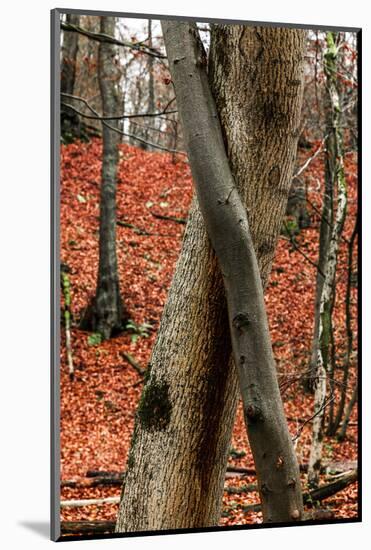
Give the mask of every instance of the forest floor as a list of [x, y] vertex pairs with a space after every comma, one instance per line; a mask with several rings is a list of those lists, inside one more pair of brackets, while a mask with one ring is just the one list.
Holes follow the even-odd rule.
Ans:
[[[61, 330], [61, 480], [85, 478], [88, 470], [124, 472], [132, 433], [136, 408], [143, 386], [143, 379], [122, 355], [128, 352], [142, 368], [148, 364], [159, 326], [162, 311], [180, 250], [185, 225], [178, 221], [186, 219], [192, 196], [192, 182], [189, 166], [184, 157], [146, 151], [127, 145], [121, 145], [117, 195], [117, 220], [132, 226], [117, 225], [117, 248], [122, 298], [137, 329], [137, 335], [132, 329], [113, 339], [97, 345], [88, 340], [89, 334], [78, 329], [78, 322], [95, 290], [98, 262], [99, 195], [101, 166], [101, 141], [95, 140], [87, 144], [77, 143], [62, 147], [61, 162], [61, 261], [69, 266], [73, 317], [72, 340], [75, 374], [74, 380], [70, 380], [67, 367], [64, 326]], [[300, 379], [307, 367], [312, 335], [316, 270], [283, 234], [279, 240], [266, 297], [266, 301], [275, 357], [290, 431], [295, 440], [297, 456], [302, 464], [308, 462], [313, 410], [313, 397], [302, 390]], [[258, 492], [229, 493], [226, 487], [240, 487], [254, 482], [254, 477], [228, 474], [223, 501], [223, 512], [220, 525], [261, 523], [261, 512], [246, 511], [245, 507], [259, 502]], [[343, 241], [340, 251], [334, 319], [337, 363], [341, 364], [345, 349], [345, 324], [344, 301], [346, 281], [347, 246]], [[333, 437], [325, 436], [323, 463], [357, 461], [357, 408], [355, 406], [345, 440], [340, 443]], [[356, 518], [358, 512], [357, 493], [358, 487], [355, 483], [321, 503], [321, 509], [331, 510], [335, 518]], [[233, 434], [229, 465], [253, 468], [253, 462], [246, 435], [241, 406], [239, 406]], [[62, 509], [61, 520], [115, 520], [118, 508], [116, 503]], [[344, 234], [348, 239], [353, 229], [357, 205], [357, 159], [355, 153], [348, 153], [346, 159], [349, 205]], [[318, 254], [319, 215], [309, 207], [312, 224], [296, 237], [296, 241], [307, 257], [316, 263]], [[321, 153], [309, 166], [303, 175], [306, 179], [309, 199], [319, 211], [321, 207], [320, 183], [323, 179], [323, 159]], [[120, 496], [120, 487], [62, 487], [61, 500]], [[357, 339], [356, 286], [352, 288], [354, 343]], [[356, 377], [355, 352], [348, 397], [351, 393]], [[321, 484], [329, 481], [328, 473], [322, 475]], [[303, 472], [302, 482], [305, 491], [307, 485], [306, 476]], [[340, 381], [342, 369], [337, 369], [335, 377]], [[178, 219], [163, 219], [157, 215]], [[338, 391], [334, 403], [339, 401]]]

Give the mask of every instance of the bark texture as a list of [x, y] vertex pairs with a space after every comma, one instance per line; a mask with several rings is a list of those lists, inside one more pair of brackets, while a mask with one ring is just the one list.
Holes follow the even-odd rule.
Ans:
[[[196, 198], [191, 208], [182, 248], [164, 311], [158, 336], [151, 358], [151, 372], [139, 407], [116, 529], [120, 531], [139, 531], [178, 528], [202, 527], [217, 525], [220, 517], [226, 466], [238, 397], [238, 384], [236, 372], [230, 357], [231, 348], [223, 284], [213, 251], [207, 238]], [[276, 138], [277, 129], [267, 123], [261, 128], [261, 121], [251, 109], [250, 118], [245, 118], [245, 107], [251, 94], [257, 96], [262, 85], [275, 87], [279, 72], [287, 70], [288, 80], [302, 80], [304, 35], [299, 31], [275, 29], [277, 33], [262, 29], [267, 53], [278, 38], [292, 48], [284, 62], [266, 78], [264, 66], [256, 68], [256, 80], [249, 76], [250, 58], [246, 55], [240, 60], [234, 58], [242, 55], [235, 48], [235, 39], [227, 39], [229, 26], [222, 27], [217, 43], [212, 39], [211, 48], [224, 49], [218, 54], [212, 52], [211, 78], [237, 188], [249, 212], [250, 227], [264, 285], [268, 278], [275, 245], [285, 210], [288, 191], [290, 186], [297, 138], [295, 130], [299, 125], [302, 86], [296, 86], [297, 95], [288, 97], [286, 125], [281, 127], [281, 139]], [[162, 389], [170, 404], [156, 423], [156, 407], [152, 406], [150, 423], [145, 418], [146, 404], [157, 385]], [[255, 41], [250, 53], [256, 64], [270, 65], [267, 57], [258, 56], [260, 45]], [[247, 147], [255, 135], [259, 141], [262, 150]], [[224, 58], [234, 69], [222, 77]], [[276, 178], [268, 178], [270, 171], [265, 165], [275, 165]], [[299, 38], [295, 43], [290, 38], [292, 32]], [[245, 32], [243, 27], [236, 27], [236, 34]], [[286, 88], [282, 86], [280, 93], [286, 96]]]
[[225, 288], [234, 361], [237, 368], [249, 440], [256, 467], [264, 520], [270, 522], [298, 520], [303, 516], [299, 469], [284, 413], [277, 379], [259, 270], [247, 220], [246, 211], [235, 185], [224, 146], [220, 124], [214, 100], [207, 82], [206, 56], [195, 24], [187, 26], [163, 22], [164, 35], [170, 68], [175, 86], [178, 107], [181, 118], [198, 199], [208, 235], [216, 253], [222, 274]]
[[[103, 150], [102, 177], [100, 201], [99, 254], [99, 263], [96, 295], [87, 310], [81, 324], [82, 328], [100, 333], [105, 340], [123, 329], [123, 324], [126, 317], [125, 311], [120, 294], [116, 247], [116, 179], [117, 175], [119, 134], [103, 124]], [[101, 42], [99, 46], [98, 55], [98, 75], [102, 100], [103, 116], [117, 115], [119, 108], [119, 96], [118, 85], [120, 73], [116, 63], [116, 45]], [[115, 23], [114, 17], [101, 17], [100, 32], [114, 37]], [[113, 121], [112, 125], [117, 127], [117, 121]]]

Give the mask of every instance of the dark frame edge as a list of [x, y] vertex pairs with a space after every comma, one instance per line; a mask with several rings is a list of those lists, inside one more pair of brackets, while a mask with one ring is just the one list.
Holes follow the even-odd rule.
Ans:
[[59, 210], [60, 198], [59, 188], [60, 166], [59, 154], [60, 132], [60, 104], [58, 100], [60, 92], [60, 84], [59, 80], [60, 70], [60, 10], [54, 8], [51, 12], [51, 53], [50, 58], [51, 64], [50, 68], [51, 74], [51, 98], [50, 115], [51, 137], [51, 236], [51, 329], [51, 396], [50, 401], [51, 407], [50, 430], [51, 447], [50, 466], [51, 476], [50, 499], [51, 503], [50, 516], [50, 539], [57, 542], [61, 537], [60, 518], [60, 436], [60, 399], [59, 390], [60, 384], [59, 361], [59, 347], [60, 343], [59, 330], [60, 318], [59, 305], [59, 288], [60, 272], [59, 259], [60, 255], [59, 236]]
[[357, 367], [358, 381], [357, 411], [358, 425], [358, 451], [357, 455], [358, 479], [358, 516], [361, 522], [363, 521], [362, 516], [363, 507], [362, 502], [363, 487], [362, 480], [362, 466], [363, 462], [362, 451], [362, 396], [363, 392], [362, 379], [362, 27], [357, 32], [357, 76], [358, 90], [357, 99], [357, 142], [358, 146], [357, 165], [357, 204], [358, 226], [358, 247], [357, 254], [358, 258], [357, 267], [358, 282], [357, 291], [357, 327], [358, 337], [357, 341], [358, 349], [358, 363]]
[[261, 21], [257, 21], [238, 19], [219, 18], [191, 16], [183, 16], [167, 14], [137, 13], [109, 11], [103, 10], [91, 10], [60, 8], [55, 9], [60, 14], [74, 14], [79, 15], [102, 16], [100, 15], [108, 16], [132, 18], [142, 19], [167, 20], [194, 21], [208, 23], [217, 23], [236, 24], [252, 26], [298, 28], [303, 29], [312, 30], [357, 32], [361, 30], [360, 27], [351, 27], [324, 25], [291, 23]]

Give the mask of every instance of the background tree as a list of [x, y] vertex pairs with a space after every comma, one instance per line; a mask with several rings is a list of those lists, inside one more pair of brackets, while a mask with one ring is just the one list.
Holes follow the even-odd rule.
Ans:
[[[117, 531], [215, 526], [219, 521], [226, 466], [238, 396], [238, 386], [236, 372], [230, 358], [231, 349], [223, 285], [214, 254], [207, 239], [197, 200], [193, 200], [181, 253], [165, 307], [157, 340], [152, 354], [150, 374], [139, 405], [117, 525]], [[210, 79], [224, 134], [229, 159], [237, 187], [247, 208], [251, 232], [264, 286], [267, 282], [277, 240], [285, 210], [295, 158], [300, 121], [305, 33], [297, 30], [258, 28], [225, 25], [213, 27], [210, 60]]]
[[[77, 61], [78, 47], [78, 34], [66, 32], [63, 35], [61, 70], [61, 82], [60, 87], [62, 93], [73, 94], [75, 85]], [[81, 122], [79, 117], [73, 112], [62, 104], [61, 107], [61, 137], [63, 142], [67, 143], [73, 141], [75, 138], [80, 137], [81, 129]], [[80, 15], [67, 14], [66, 19], [67, 23], [79, 26]]]
[[[96, 293], [82, 320], [81, 327], [99, 333], [105, 340], [123, 328], [126, 314], [120, 293], [116, 248], [116, 185], [118, 157], [118, 144], [121, 136], [104, 124], [103, 129], [103, 152], [100, 209], [99, 244], [99, 263]], [[104, 116], [113, 116], [118, 114], [119, 102], [119, 94], [118, 85], [121, 74], [118, 68], [117, 49], [113, 44], [103, 42], [99, 44], [98, 59], [98, 75]], [[115, 17], [101, 17], [100, 32], [114, 37], [115, 23]], [[113, 120], [112, 125], [117, 127], [118, 122]]]
[[[336, 286], [336, 270], [339, 246], [345, 220], [347, 204], [347, 192], [344, 168], [343, 138], [341, 126], [341, 113], [342, 109], [337, 80], [338, 68], [337, 60], [340, 41], [336, 41], [333, 32], [327, 32], [327, 49], [324, 56], [324, 71], [326, 76], [328, 100], [329, 118], [326, 157], [326, 178], [330, 183], [325, 187], [336, 190], [336, 213], [330, 227], [332, 231], [326, 239], [324, 275], [319, 303], [317, 356], [316, 369], [316, 387], [314, 397], [314, 411], [316, 415], [313, 420], [312, 446], [309, 460], [308, 481], [311, 486], [317, 486], [321, 464], [324, 423], [324, 411], [327, 398], [327, 385], [330, 368], [329, 350], [331, 341], [333, 304]], [[332, 209], [328, 212], [330, 221], [332, 217]]]

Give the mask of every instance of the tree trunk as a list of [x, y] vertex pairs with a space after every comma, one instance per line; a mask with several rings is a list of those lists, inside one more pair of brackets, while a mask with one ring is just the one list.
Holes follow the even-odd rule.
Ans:
[[[61, 93], [73, 94], [76, 74], [76, 67], [78, 48], [78, 33], [63, 32], [63, 38], [61, 68], [61, 84], [60, 82]], [[61, 135], [62, 139], [65, 143], [69, 143], [75, 139], [80, 137], [81, 129], [81, 123], [78, 115], [71, 110], [61, 105]], [[79, 26], [80, 15], [68, 14], [66, 16], [67, 22]]]
[[[116, 249], [116, 179], [117, 175], [119, 134], [103, 125], [103, 148], [102, 177], [100, 203], [99, 254], [99, 263], [96, 295], [87, 310], [81, 324], [81, 328], [99, 333], [106, 339], [123, 329], [123, 324], [126, 316], [120, 293]], [[120, 73], [116, 64], [116, 47], [112, 44], [101, 42], [99, 46], [98, 57], [98, 73], [104, 117], [117, 114], [119, 98], [118, 85]], [[114, 37], [115, 17], [101, 17], [100, 32]], [[117, 125], [117, 121], [113, 121], [111, 125]]]
[[[234, 361], [237, 368], [247, 430], [256, 468], [264, 520], [270, 522], [298, 520], [303, 513], [299, 469], [285, 417], [277, 379], [259, 270], [249, 228], [246, 211], [235, 185], [224, 146], [220, 124], [214, 100], [207, 82], [206, 55], [199, 37], [196, 25], [188, 26], [176, 23], [163, 23], [165, 42], [176, 91], [177, 103], [181, 118], [198, 199], [209, 238], [216, 253], [222, 274], [225, 288]], [[270, 124], [274, 123], [275, 114], [269, 113]]]
[[328, 354], [330, 339], [331, 319], [336, 280], [337, 255], [346, 213], [347, 195], [343, 161], [343, 149], [341, 123], [341, 109], [337, 84], [337, 47], [334, 41], [333, 33], [329, 32], [327, 36], [327, 49], [325, 54], [324, 69], [326, 77], [328, 99], [331, 109], [332, 122], [331, 129], [333, 148], [327, 152], [331, 169], [331, 180], [337, 191], [337, 205], [336, 216], [332, 228], [326, 256], [323, 286], [321, 295], [319, 313], [318, 341], [316, 375], [316, 385], [314, 397], [314, 411], [316, 415], [313, 420], [312, 441], [309, 461], [308, 482], [310, 487], [317, 487], [319, 480], [319, 473], [321, 465], [323, 440], [324, 416], [327, 397], [327, 384]]
[[[148, 56], [148, 61], [147, 59], [148, 67], [148, 108], [147, 110], [149, 114], [155, 112], [155, 106], [154, 83], [154, 59], [152, 56]], [[153, 48], [152, 33], [152, 21], [150, 18], [148, 21], [148, 44], [149, 48]], [[156, 137], [156, 140], [158, 136], [152, 137], [154, 133], [153, 133], [147, 128], [145, 135], [145, 140], [152, 142]], [[150, 120], [152, 121], [147, 124], [156, 126], [156, 119]], [[151, 145], [144, 145], [144, 149], [151, 150]]]
[[[345, 324], [347, 339], [347, 346], [345, 358], [343, 365], [343, 374], [340, 400], [335, 418], [332, 425], [329, 425], [327, 433], [330, 435], [335, 435], [339, 428], [343, 417], [349, 380], [350, 369], [352, 360], [353, 344], [352, 315], [352, 301], [351, 292], [353, 268], [353, 255], [354, 245], [358, 229], [358, 220], [357, 218], [355, 224], [348, 246], [347, 280], [345, 300]], [[354, 395], [356, 395], [357, 391], [356, 390]]]
[[313, 335], [308, 375], [305, 380], [305, 388], [314, 393], [316, 378], [318, 351], [320, 345], [319, 336], [321, 298], [323, 289], [324, 281], [323, 273], [325, 272], [328, 251], [333, 225], [333, 211], [334, 207], [333, 203], [334, 183], [334, 153], [335, 149], [334, 134], [332, 130], [333, 120], [333, 114], [329, 96], [326, 92], [325, 97], [326, 122], [325, 139], [325, 185], [323, 193], [323, 200], [321, 220], [320, 225], [318, 266], [320, 270], [317, 271], [315, 296], [315, 307]]
[[357, 383], [353, 390], [351, 398], [345, 410], [343, 422], [341, 426], [340, 432], [338, 436], [338, 441], [342, 441], [345, 439], [347, 428], [349, 424], [350, 419], [353, 408], [356, 403], [358, 399], [358, 383]]
[[[76, 70], [76, 61], [78, 49], [78, 34], [76, 33], [65, 32], [63, 38], [61, 72], [61, 92], [72, 94], [74, 93], [74, 89]], [[79, 26], [80, 15], [68, 14], [66, 16], [67, 22], [74, 25]]]
[[[151, 374], [140, 403], [127, 468], [127, 474], [116, 529], [120, 531], [139, 531], [175, 528], [207, 527], [218, 524], [220, 518], [224, 480], [238, 395], [237, 375], [230, 357], [231, 348], [223, 284], [216, 260], [207, 238], [196, 198], [191, 208], [180, 256], [162, 317], [161, 325], [151, 358]], [[302, 83], [296, 86], [297, 94], [286, 95], [286, 81], [301, 81], [304, 33], [286, 29], [261, 29], [266, 53], [259, 56], [260, 42], [245, 39], [241, 46], [250, 56], [239, 54], [234, 45], [246, 31], [244, 27], [215, 26], [212, 39], [212, 67], [210, 74], [236, 184], [249, 210], [249, 222], [263, 283], [267, 282], [277, 240], [285, 210], [293, 169], [300, 115]], [[279, 128], [267, 120], [262, 124], [262, 109], [258, 117], [250, 97], [259, 98], [266, 86], [265, 98], [269, 103], [269, 89], [278, 89], [275, 98], [276, 110], [286, 112]], [[269, 53], [272, 49], [279, 53], [281, 70], [270, 69]], [[256, 79], [251, 78], [251, 58], [255, 60]], [[159, 388], [159, 402], [168, 406], [156, 407], [155, 395]], [[231, 68], [226, 74], [224, 62]], [[249, 103], [249, 118], [245, 108]]]

